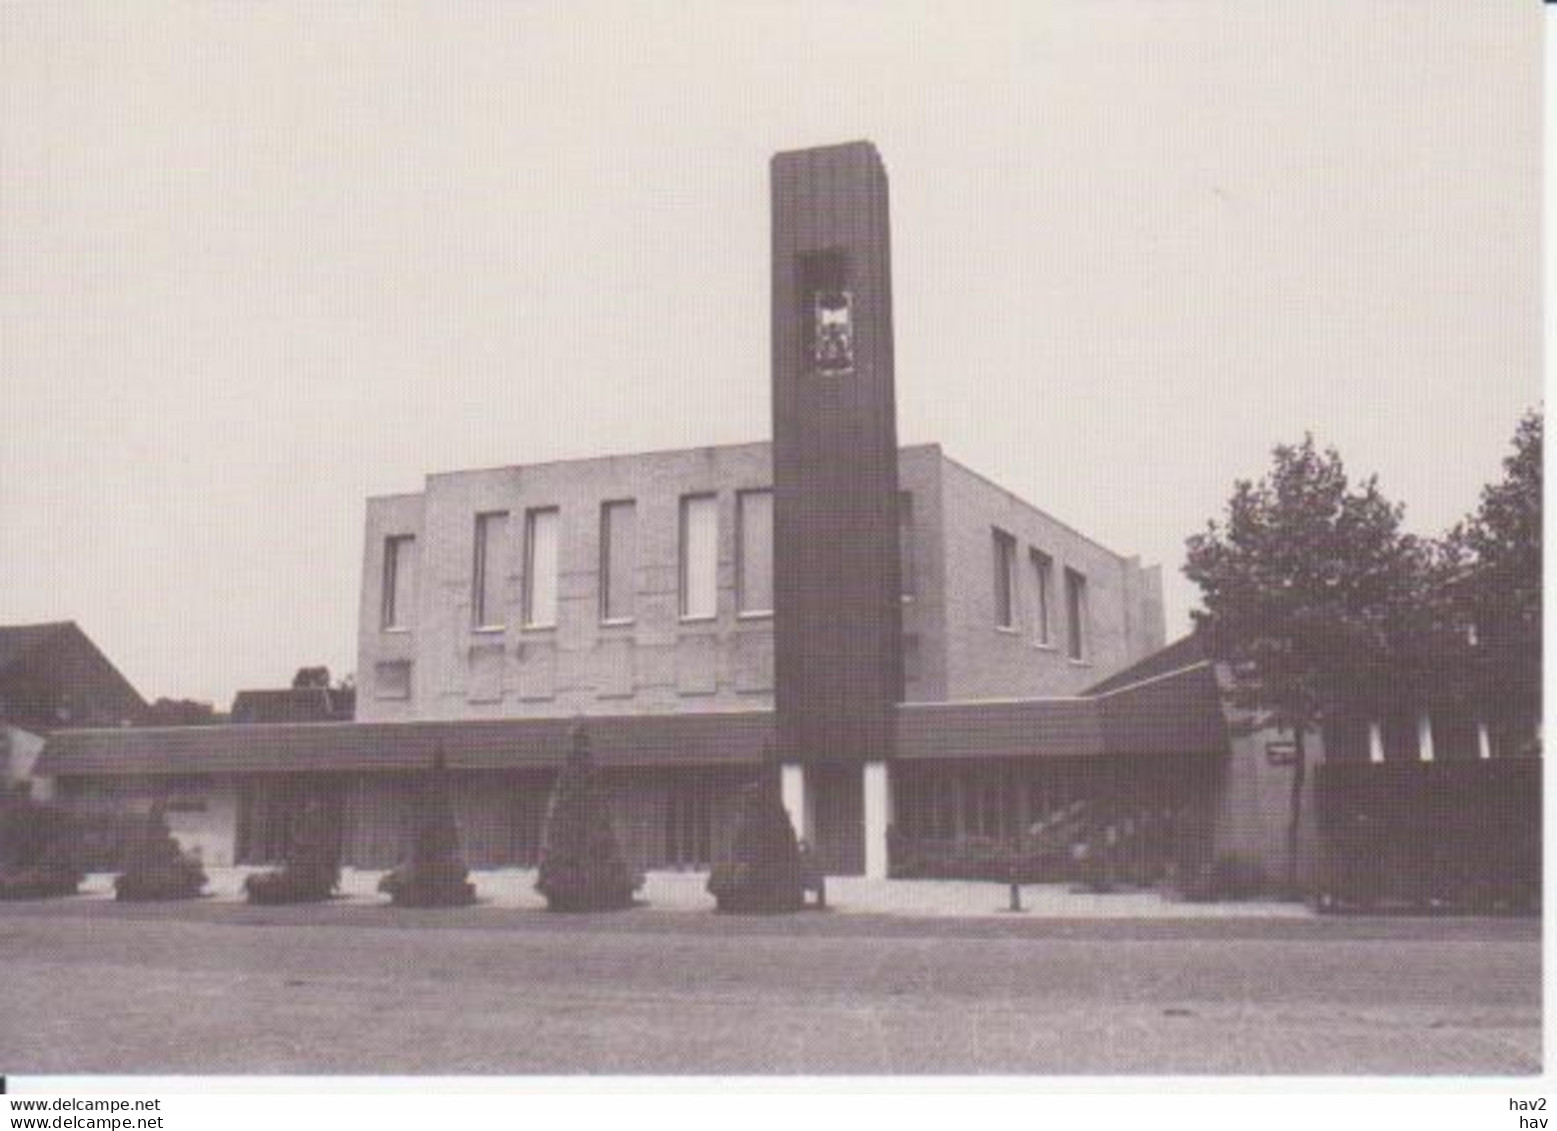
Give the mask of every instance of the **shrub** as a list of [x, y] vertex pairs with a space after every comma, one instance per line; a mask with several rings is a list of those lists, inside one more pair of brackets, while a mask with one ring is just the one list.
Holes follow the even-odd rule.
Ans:
[[153, 901], [195, 898], [202, 894], [207, 878], [198, 858], [183, 852], [169, 830], [161, 801], [153, 805], [136, 837], [129, 844], [123, 871], [115, 880], [116, 899], [123, 901]]
[[452, 807], [443, 757], [440, 751], [435, 757], [432, 768], [419, 784], [409, 858], [380, 881], [379, 890], [388, 894], [395, 905], [413, 907], [461, 906], [475, 902], [475, 887], [468, 880], [468, 869], [461, 855], [458, 830]]
[[570, 912], [615, 910], [630, 907], [644, 880], [630, 869], [621, 854], [611, 820], [610, 801], [591, 754], [587, 736], [581, 723], [573, 727], [569, 757], [556, 783], [548, 808], [536, 887], [546, 898], [549, 910]]
[[310, 801], [301, 815], [289, 849], [286, 863], [278, 870], [252, 875], [245, 880], [244, 889], [250, 904], [280, 904], [325, 901], [333, 897], [339, 882], [339, 857], [336, 830], [327, 809], [319, 801]]
[[721, 912], [780, 913], [797, 911], [803, 907], [804, 868], [793, 827], [772, 774], [743, 788], [740, 809], [730, 860], [716, 864], [706, 885]]
[[56, 807], [38, 804], [19, 791], [0, 799], [0, 900], [48, 898], [76, 894], [83, 876], [74, 848], [68, 815]]
[[13, 867], [0, 872], [0, 901], [51, 898], [77, 894], [84, 874], [77, 868], [62, 861]]

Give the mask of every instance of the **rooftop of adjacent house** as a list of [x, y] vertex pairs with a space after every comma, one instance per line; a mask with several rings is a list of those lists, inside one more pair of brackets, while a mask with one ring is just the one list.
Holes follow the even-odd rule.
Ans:
[[73, 620], [23, 625], [0, 625], [0, 673], [14, 666], [40, 646], [69, 632], [81, 632]]
[[78, 721], [98, 725], [137, 721], [146, 708], [145, 700], [73, 620], [32, 624], [0, 626], [0, 679], [14, 698], [0, 700], [0, 713], [32, 730], [44, 730]]
[[231, 706], [230, 717], [232, 724], [248, 724], [350, 722], [354, 715], [355, 691], [349, 688], [309, 687], [293, 687], [273, 689], [251, 689], [238, 692]]

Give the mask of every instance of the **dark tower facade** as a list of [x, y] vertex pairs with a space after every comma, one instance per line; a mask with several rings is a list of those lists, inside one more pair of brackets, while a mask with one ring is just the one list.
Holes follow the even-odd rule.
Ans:
[[894, 746], [894, 704], [902, 699], [901, 609], [897, 517], [898, 486], [887, 178], [878, 153], [869, 142], [779, 153], [772, 160], [772, 380], [773, 414], [775, 671], [779, 755], [784, 762], [804, 762], [820, 781], [832, 768], [842, 777], [833, 794], [857, 796], [858, 764], [888, 758]]

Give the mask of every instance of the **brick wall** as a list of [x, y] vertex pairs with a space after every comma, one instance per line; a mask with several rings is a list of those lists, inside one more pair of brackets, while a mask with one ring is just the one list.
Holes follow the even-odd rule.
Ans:
[[[370, 498], [366, 516], [360, 612], [357, 717], [362, 721], [721, 710], [773, 706], [772, 618], [736, 615], [736, 493], [771, 486], [770, 446], [758, 443], [432, 475], [424, 493]], [[899, 487], [913, 498], [913, 593], [902, 603], [907, 701], [1071, 694], [1162, 646], [1160, 575], [1109, 551], [943, 456], [938, 445], [920, 445], [900, 452]], [[704, 491], [716, 494], [719, 518], [718, 609], [712, 621], [682, 622], [679, 605], [680, 499]], [[600, 615], [600, 505], [629, 498], [636, 503], [637, 545], [633, 624], [602, 625]], [[559, 508], [559, 604], [556, 628], [528, 629], [521, 626], [525, 511], [545, 507]], [[473, 624], [472, 581], [476, 514], [508, 511], [506, 538], [490, 560], [507, 562], [495, 584], [502, 630], [479, 632]], [[416, 612], [403, 632], [381, 628], [384, 539], [397, 534], [417, 538]], [[1001, 632], [994, 625], [992, 526], [1017, 538], [1017, 631]], [[1079, 665], [1065, 655], [1063, 575], [1068, 566], [1087, 576], [1089, 603], [1088, 653]], [[1036, 646], [1030, 546], [1054, 558], [1051, 647]]]
[[[370, 500], [364, 561], [359, 656], [359, 719], [389, 719], [715, 710], [772, 705], [771, 618], [736, 615], [736, 491], [771, 486], [768, 445], [750, 444], [429, 476], [425, 495]], [[682, 622], [679, 601], [680, 499], [708, 491], [719, 501], [718, 610], [712, 621]], [[604, 501], [635, 501], [637, 544], [633, 623], [604, 625], [600, 615], [600, 507]], [[525, 513], [550, 506], [559, 510], [558, 612], [555, 628], [527, 628], [521, 625]], [[379, 626], [385, 536], [402, 531], [419, 536], [416, 620], [406, 633], [385, 632]], [[493, 567], [506, 562], [497, 581], [500, 631], [478, 631], [473, 623], [472, 590], [475, 515], [506, 510], [510, 517], [503, 546], [491, 546]], [[412, 660], [409, 696], [400, 699], [399, 674], [381, 666]]]
[[[1163, 646], [1164, 631], [1158, 569], [1141, 569], [1138, 560], [1117, 555], [948, 458], [941, 463], [941, 536], [944, 544], [946, 698], [1038, 697], [1073, 694]], [[996, 626], [994, 528], [1015, 538], [1014, 628]], [[1079, 662], [1067, 656], [1065, 576], [1067, 567], [1086, 577], [1087, 609], [1083, 656]], [[1049, 644], [1040, 644], [1037, 628], [1037, 585], [1030, 550], [1045, 552], [1053, 562], [1049, 607]]]
[[[758, 443], [432, 475], [424, 493], [368, 500], [359, 619], [358, 720], [378, 720], [719, 710], [773, 706], [772, 618], [738, 615], [736, 605], [736, 492], [771, 486], [770, 445]], [[938, 654], [941, 569], [933, 533], [938, 519], [936, 450], [925, 446], [904, 452], [904, 488], [915, 493], [917, 575], [920, 588], [905, 614], [925, 674], [910, 687], [910, 699], [940, 697], [945, 667]], [[682, 622], [679, 605], [680, 499], [704, 492], [716, 494], [719, 515], [718, 610], [712, 621]], [[638, 514], [633, 624], [603, 625], [600, 616], [600, 506], [614, 500], [634, 500]], [[531, 629], [521, 626], [525, 511], [545, 506], [559, 508], [559, 604], [556, 628]], [[508, 511], [506, 542], [490, 560], [507, 562], [497, 583], [502, 631], [478, 631], [473, 623], [472, 582], [476, 514]], [[416, 612], [403, 632], [381, 628], [385, 539], [396, 534], [417, 538]]]

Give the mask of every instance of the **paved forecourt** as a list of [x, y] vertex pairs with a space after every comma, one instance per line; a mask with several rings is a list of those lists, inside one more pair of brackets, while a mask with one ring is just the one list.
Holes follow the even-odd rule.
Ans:
[[452, 911], [405, 911], [354, 898], [314, 907], [253, 908], [214, 898], [179, 905], [122, 905], [84, 897], [0, 906], [0, 970], [4, 971], [6, 1022], [0, 1029], [0, 1064], [7, 1073], [526, 1074], [590, 1073], [805, 1074], [1530, 1074], [1540, 1069], [1540, 924], [1522, 919], [1064, 918], [1001, 914], [921, 917], [843, 912], [768, 918], [644, 909], [603, 916], [558, 916], [503, 902]]
[[[837, 913], [929, 917], [976, 917], [1009, 915], [1009, 886], [993, 882], [873, 880], [857, 877], [828, 877], [827, 884], [828, 907]], [[1020, 898], [1025, 912], [1044, 918], [1308, 918], [1312, 913], [1303, 904], [1261, 901], [1215, 904], [1182, 902], [1157, 891], [1122, 890], [1104, 895], [1075, 891], [1065, 884], [1023, 885]], [[709, 912], [715, 903], [706, 890], [707, 872], [650, 872], [639, 898], [657, 910]], [[535, 890], [536, 870], [513, 868], [471, 872], [481, 906], [493, 909], [544, 908], [544, 898]], [[352, 906], [379, 904], [388, 900], [376, 889], [384, 871], [343, 869], [339, 901]], [[209, 897], [219, 903], [243, 902], [242, 883], [246, 875], [266, 869], [249, 867], [207, 868]], [[94, 874], [82, 885], [83, 899], [111, 900], [113, 875]]]

